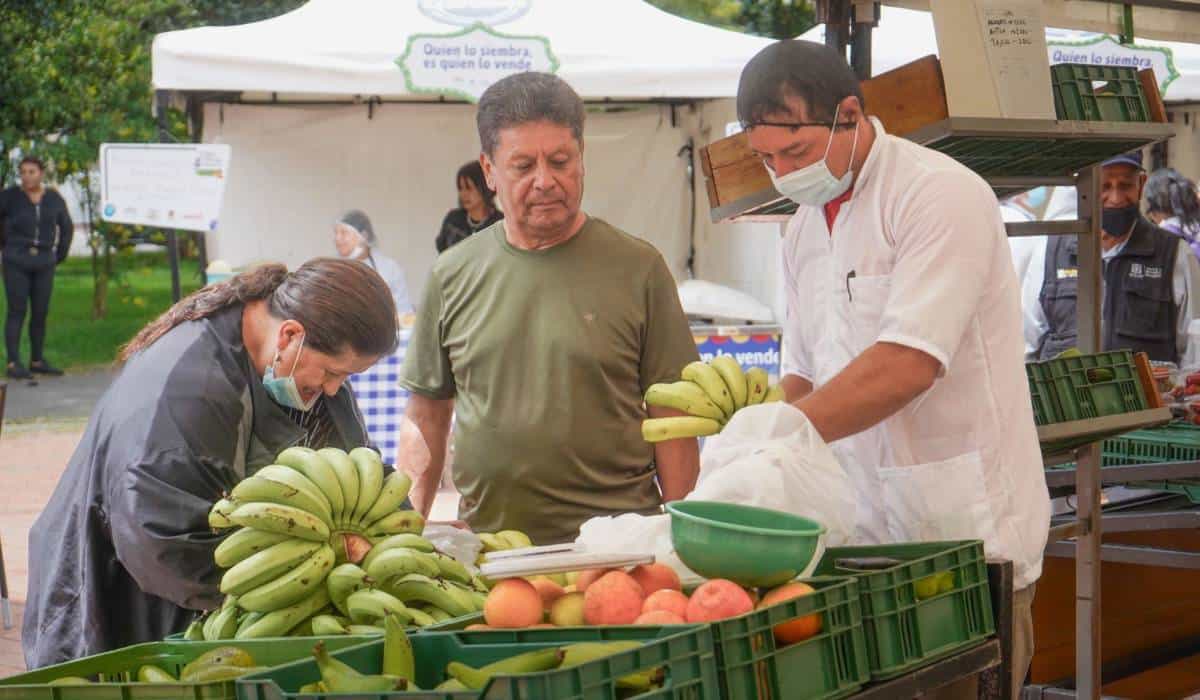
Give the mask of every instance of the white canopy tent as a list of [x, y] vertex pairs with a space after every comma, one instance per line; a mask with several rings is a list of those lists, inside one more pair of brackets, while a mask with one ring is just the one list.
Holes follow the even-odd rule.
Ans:
[[[679, 279], [684, 279], [693, 224], [698, 248], [710, 231], [702, 175], [696, 172], [695, 214], [682, 150], [722, 137], [741, 68], [769, 40], [717, 29], [675, 17], [638, 0], [312, 0], [298, 10], [275, 19], [237, 27], [195, 29], [158, 35], [153, 46], [154, 88], [203, 101], [203, 141], [232, 144], [233, 156], [219, 230], [208, 238], [209, 254], [237, 266], [263, 259], [280, 259], [292, 265], [315, 255], [332, 254], [332, 222], [344, 209], [361, 208], [371, 216], [383, 250], [404, 266], [412, 297], [418, 298], [435, 255], [433, 241], [445, 213], [455, 205], [454, 175], [459, 165], [478, 156], [473, 104], [411, 91], [396, 61], [414, 34], [451, 34], [463, 28], [437, 19], [452, 11], [483, 13], [502, 7], [520, 16], [492, 27], [504, 35], [545, 37], [559, 65], [558, 72], [590, 103], [585, 138], [585, 210], [657, 245]], [[774, 276], [763, 278], [759, 255], [715, 258], [700, 275], [772, 301]], [[773, 251], [774, 236], [768, 233], [762, 243]]]

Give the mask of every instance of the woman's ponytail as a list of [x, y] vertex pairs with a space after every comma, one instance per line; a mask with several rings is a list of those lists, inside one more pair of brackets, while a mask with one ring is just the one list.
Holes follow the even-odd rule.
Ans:
[[124, 363], [133, 355], [151, 345], [168, 332], [182, 323], [206, 318], [234, 305], [269, 298], [284, 283], [288, 274], [286, 266], [279, 264], [265, 264], [221, 282], [204, 287], [178, 302], [152, 322], [141, 329], [119, 352], [118, 363]]

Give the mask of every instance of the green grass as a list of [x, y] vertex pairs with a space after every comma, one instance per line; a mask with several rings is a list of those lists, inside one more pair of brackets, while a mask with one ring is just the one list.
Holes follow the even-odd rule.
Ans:
[[[140, 328], [166, 310], [172, 304], [170, 272], [165, 253], [118, 255], [114, 261], [117, 278], [109, 282], [108, 311], [105, 319], [92, 319], [93, 283], [90, 258], [70, 258], [57, 268], [47, 327], [46, 358], [53, 365], [72, 370], [110, 364], [115, 359], [118, 348], [132, 337]], [[183, 260], [181, 264], [182, 293], [186, 295], [199, 287], [196, 260]], [[21, 361], [29, 364], [28, 314], [22, 336]], [[7, 299], [0, 302], [0, 319], [7, 313]]]

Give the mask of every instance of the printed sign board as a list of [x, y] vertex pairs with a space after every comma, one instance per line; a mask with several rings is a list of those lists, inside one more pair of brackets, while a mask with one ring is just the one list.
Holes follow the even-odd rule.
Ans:
[[100, 148], [101, 214], [104, 221], [118, 223], [197, 231], [216, 231], [230, 161], [231, 147], [224, 144], [173, 144], [107, 143]]

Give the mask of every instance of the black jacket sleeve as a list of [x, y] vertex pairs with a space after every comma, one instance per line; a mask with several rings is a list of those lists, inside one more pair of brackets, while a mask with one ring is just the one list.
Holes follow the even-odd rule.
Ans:
[[0, 189], [0, 251], [2, 251], [7, 242], [7, 234], [8, 202], [10, 198], [9, 189]]
[[[115, 556], [141, 590], [187, 609], [209, 609], [219, 604], [221, 597], [218, 588], [220, 573], [213, 560], [213, 551], [224, 535], [214, 533], [207, 523], [210, 507], [236, 484], [239, 446], [243, 444], [245, 406], [239, 390], [222, 368], [201, 357], [208, 346], [197, 342], [180, 357], [178, 366], [169, 373], [154, 407], [135, 416], [143, 425], [114, 433], [109, 440], [122, 446], [120, 461], [109, 467], [104, 495]], [[143, 356], [135, 357], [125, 370], [130, 376], [121, 378], [132, 382], [147, 363], [162, 362], [166, 342], [161, 339]]]
[[444, 218], [439, 232], [435, 240], [435, 246], [438, 253], [440, 253], [447, 249], [453, 242], [452, 219], [454, 214], [454, 210], [450, 210]]
[[213, 553], [222, 536], [212, 532], [207, 521], [211, 506], [233, 479], [232, 472], [222, 465], [180, 447], [152, 455], [145, 462], [129, 466], [114, 483], [107, 502], [114, 547], [117, 558], [142, 590], [185, 608], [196, 610], [214, 608], [222, 598], [218, 588], [220, 573], [213, 560]]
[[59, 237], [56, 252], [56, 261], [60, 264], [68, 257], [73, 237], [74, 230], [73, 223], [67, 206], [65, 201], [61, 196], [57, 196], [59, 203], [59, 208], [55, 223], [58, 228]]

